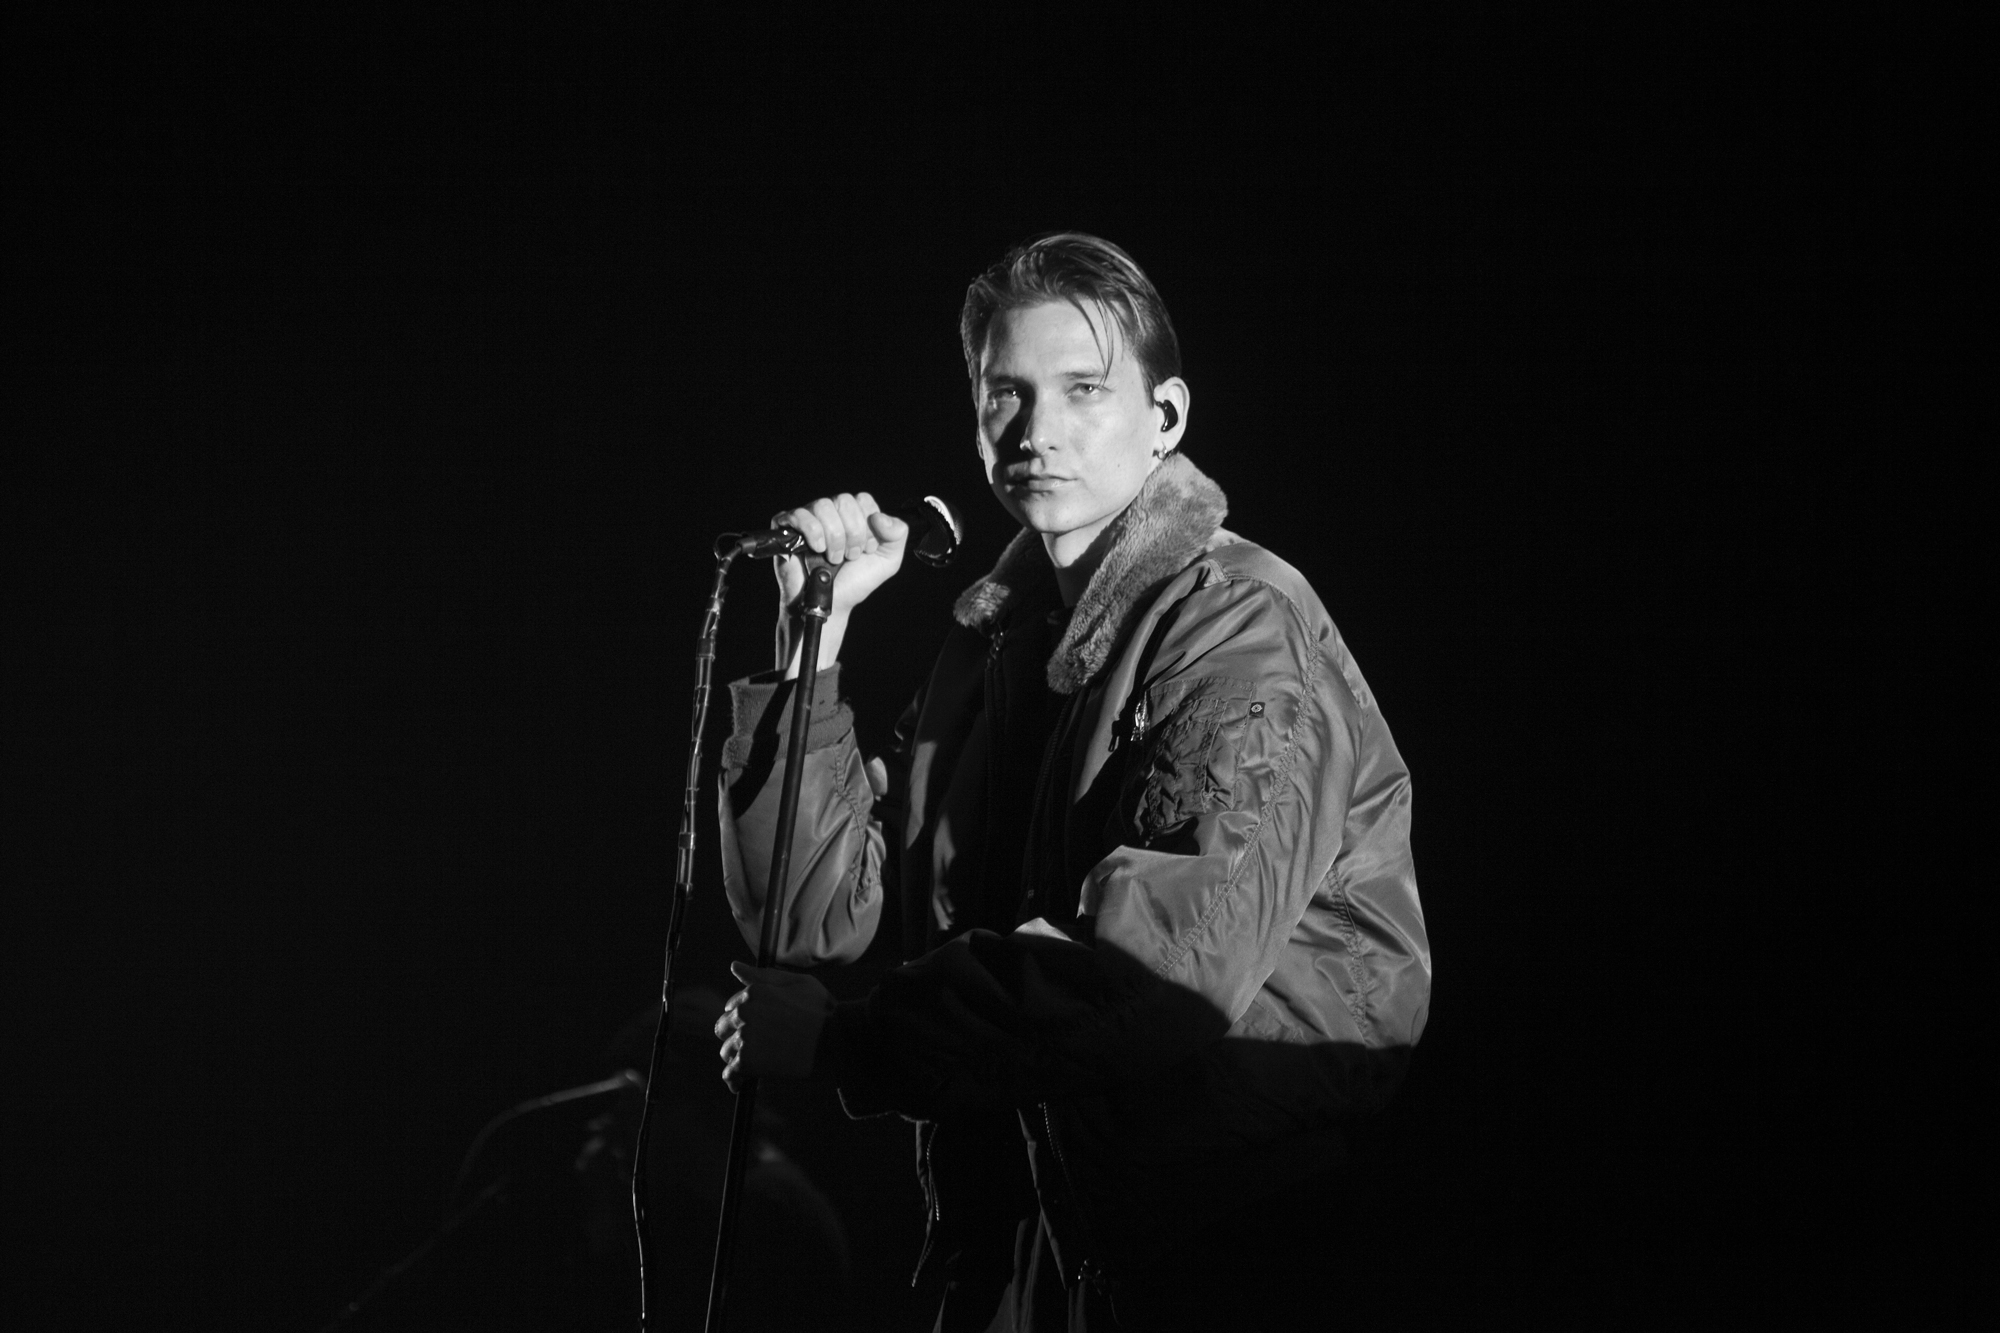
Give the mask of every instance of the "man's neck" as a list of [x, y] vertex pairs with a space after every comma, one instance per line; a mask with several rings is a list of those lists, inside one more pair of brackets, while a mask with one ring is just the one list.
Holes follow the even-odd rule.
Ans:
[[1066, 608], [1074, 609], [1088, 585], [1090, 573], [1095, 568], [1094, 563], [1088, 571], [1081, 564], [1068, 567], [1057, 567], [1054, 572], [1062, 601]]
[[1107, 520], [1092, 533], [1044, 534], [1042, 539], [1053, 568], [1059, 592], [1066, 608], [1075, 607], [1103, 559], [1109, 544], [1107, 535], [1112, 521]]

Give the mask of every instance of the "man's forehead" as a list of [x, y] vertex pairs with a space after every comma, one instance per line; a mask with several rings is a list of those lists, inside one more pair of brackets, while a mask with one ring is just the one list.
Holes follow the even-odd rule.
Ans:
[[1055, 300], [1001, 312], [989, 327], [980, 369], [983, 377], [1017, 374], [1033, 369], [1053, 369], [1060, 373], [1074, 370], [1109, 375], [1121, 358], [1122, 338], [1118, 320], [1100, 303], [1084, 299], [1080, 304], [1064, 300]]

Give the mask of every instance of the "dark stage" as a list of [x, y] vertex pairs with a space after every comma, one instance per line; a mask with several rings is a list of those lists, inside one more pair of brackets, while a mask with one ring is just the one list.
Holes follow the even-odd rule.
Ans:
[[[1860, 1209], [1892, 1169], [1852, 1144], [1873, 1115], [1798, 1074], [1823, 1006], [1807, 967], [1835, 906], [1806, 829], [1837, 792], [1815, 703], [1822, 539], [1837, 510], [1824, 439], [1850, 424], [1830, 349], [1856, 305], [1866, 202], [1830, 221], [1817, 202], [1855, 184], [1820, 138], [1821, 55], [1781, 30], [1578, 26], [1491, 9], [1429, 18], [1372, 7], [1312, 31], [1199, 31], [1124, 15], [923, 32], [883, 18], [723, 28], [661, 8], [600, 3], [252, 17], [181, 6], [49, 32], [10, 201], [18, 353], [9, 704], [9, 1326], [314, 1330], [436, 1227], [472, 1135], [509, 1105], [642, 1066], [671, 884], [694, 644], [715, 535], [833, 489], [945, 493], [971, 518], [971, 551], [952, 571], [912, 570], [859, 614], [841, 672], [866, 741], [879, 745], [937, 645], [951, 600], [1011, 535], [978, 470], [955, 324], [966, 281], [1016, 239], [1065, 226], [1109, 236], [1145, 264], [1173, 309], [1195, 402], [1186, 450], [1231, 496], [1230, 523], [1309, 575], [1373, 684], [1416, 782], [1416, 861], [1437, 969], [1431, 1020], [1397, 1110], [1362, 1132], [1354, 1170], [1299, 1227], [1326, 1298], [1310, 1327], [1647, 1329], [1788, 1327], [1842, 1292], [1833, 1276], [1870, 1246], [1826, 1205]], [[632, 1106], [610, 1095], [532, 1114], [492, 1135], [457, 1199], [506, 1187], [351, 1328], [630, 1328], [630, 1240], [615, 1177]], [[771, 1088], [769, 1198], [821, 1199], [836, 1220], [752, 1242], [763, 1327], [927, 1329], [931, 1295], [907, 1288], [923, 1224], [906, 1125], [846, 1122], [824, 1089]], [[701, 1286], [728, 1107], [692, 1017], [663, 1167], [675, 1282]], [[691, 1012], [719, 1005], [743, 948], [722, 899], [710, 816], [683, 964]], [[718, 678], [766, 666], [774, 599], [766, 569], [734, 576]], [[890, 959], [881, 947], [826, 983], [857, 995]]]

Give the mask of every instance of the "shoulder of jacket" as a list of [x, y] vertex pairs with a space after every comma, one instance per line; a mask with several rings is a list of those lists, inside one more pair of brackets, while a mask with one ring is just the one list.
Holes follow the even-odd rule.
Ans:
[[1201, 587], [1221, 583], [1232, 584], [1250, 582], [1266, 585], [1273, 593], [1292, 603], [1302, 617], [1310, 622], [1329, 619], [1327, 611], [1308, 579], [1294, 566], [1266, 548], [1225, 529], [1218, 529], [1200, 556], [1191, 563], [1176, 582], [1175, 592], [1185, 595]]
[[[1131, 652], [1146, 644], [1146, 651], [1175, 661], [1191, 651], [1202, 657], [1220, 643], [1210, 641], [1219, 630], [1238, 640], [1238, 649], [1271, 650], [1287, 642], [1307, 657], [1319, 657], [1337, 637], [1337, 631], [1306, 579], [1293, 567], [1261, 546], [1219, 529], [1214, 538], [1156, 596], [1146, 614], [1145, 625], [1132, 641]], [[1248, 621], [1241, 616], [1245, 607], [1255, 607]]]

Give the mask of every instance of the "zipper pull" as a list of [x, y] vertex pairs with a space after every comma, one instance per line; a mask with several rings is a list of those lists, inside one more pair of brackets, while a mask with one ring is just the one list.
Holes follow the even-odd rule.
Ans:
[[1143, 693], [1127, 718], [1113, 723], [1107, 751], [1115, 753], [1123, 742], [1138, 743], [1143, 740], [1147, 722], [1147, 710], [1145, 697]]

